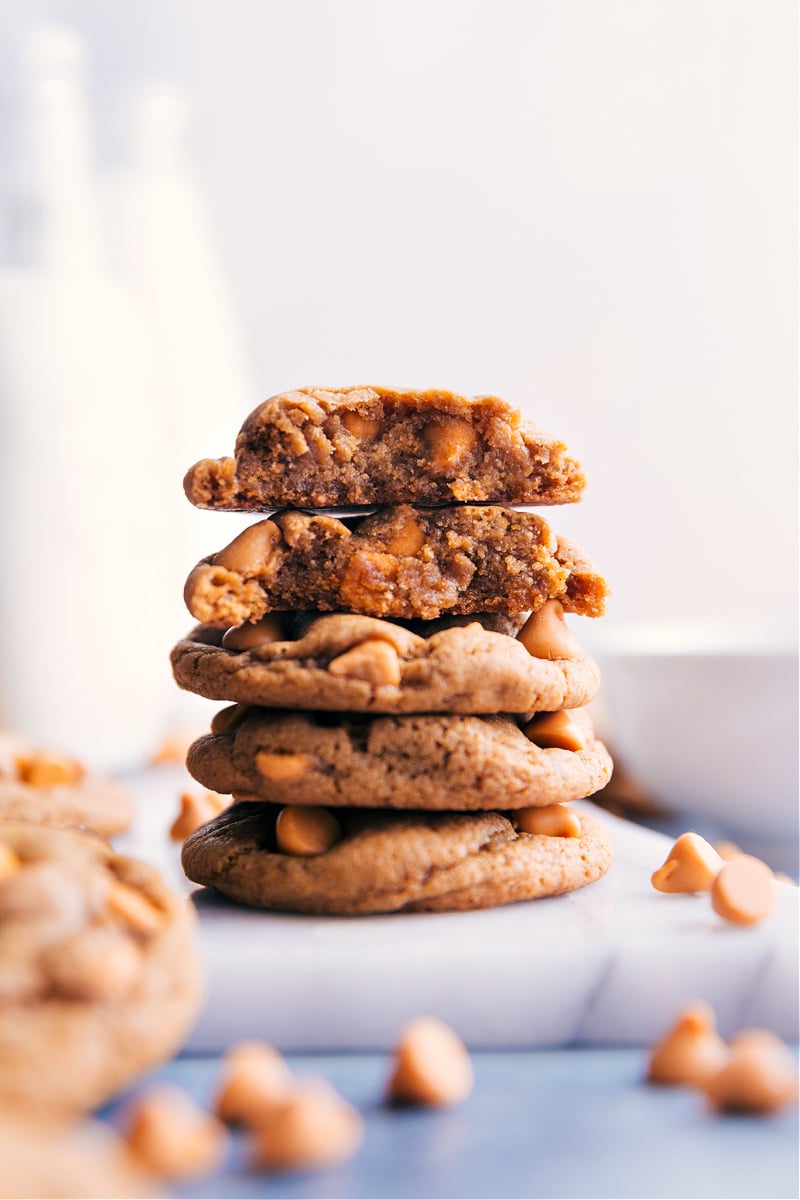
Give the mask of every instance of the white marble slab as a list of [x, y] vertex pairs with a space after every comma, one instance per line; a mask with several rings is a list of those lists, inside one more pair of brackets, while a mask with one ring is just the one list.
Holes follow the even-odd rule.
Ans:
[[[193, 897], [199, 914], [199, 945], [209, 978], [205, 1005], [186, 1049], [196, 1053], [215, 1053], [243, 1037], [261, 1037], [285, 1050], [386, 1050], [404, 1021], [421, 1013], [434, 1013], [451, 1023], [473, 1048], [541, 1047], [574, 1044], [639, 1044], [654, 1041], [688, 1000], [701, 997], [713, 1005], [725, 1036], [747, 1025], [765, 1025], [786, 1038], [797, 1039], [798, 889], [781, 884], [776, 912], [755, 928], [736, 928], [714, 915], [707, 896], [665, 896], [654, 891], [648, 880], [672, 844], [665, 836], [598, 812], [610, 831], [617, 856], [606, 878], [571, 895], [474, 913], [397, 915], [354, 918], [322, 918], [262, 913], [232, 905], [212, 891], [198, 890]], [[140, 814], [135, 831], [117, 844], [157, 865], [174, 885], [191, 890], [179, 867], [179, 848], [165, 836], [187, 778], [180, 770], [161, 768], [133, 778]]]

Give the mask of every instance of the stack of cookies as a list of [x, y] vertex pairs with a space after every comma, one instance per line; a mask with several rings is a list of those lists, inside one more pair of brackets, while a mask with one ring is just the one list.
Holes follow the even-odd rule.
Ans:
[[585, 478], [564, 447], [498, 398], [363, 387], [336, 390], [308, 389], [277, 395], [252, 412], [239, 432], [234, 459], [202, 460], [185, 477], [187, 497], [202, 509], [259, 513], [258, 521], [192, 570], [185, 588], [186, 604], [200, 624], [172, 652], [174, 675], [182, 688], [230, 703], [189, 751], [187, 768], [204, 787], [233, 796], [234, 804], [187, 838], [182, 857], [187, 876], [244, 904], [307, 913], [359, 913], [480, 908], [571, 891], [599, 878], [609, 866], [611, 850], [601, 825], [568, 804], [605, 786], [612, 764], [584, 709], [600, 685], [597, 667], [578, 646], [563, 613], [599, 616], [604, 610], [606, 583], [580, 548], [555, 534], [533, 507], [579, 501]]

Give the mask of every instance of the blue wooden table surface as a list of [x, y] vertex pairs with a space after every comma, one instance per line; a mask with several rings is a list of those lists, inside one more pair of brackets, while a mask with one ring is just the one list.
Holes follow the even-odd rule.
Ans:
[[[796, 1107], [772, 1117], [719, 1116], [709, 1111], [701, 1094], [691, 1090], [655, 1088], [642, 1082], [647, 1053], [638, 1049], [572, 1049], [568, 1050], [473, 1054], [477, 1082], [472, 1097], [460, 1107], [440, 1112], [389, 1109], [381, 1101], [389, 1061], [381, 1055], [290, 1056], [294, 1073], [323, 1075], [366, 1115], [366, 1134], [358, 1155], [341, 1168], [312, 1174], [258, 1175], [247, 1167], [243, 1139], [237, 1135], [224, 1171], [176, 1189], [178, 1197], [239, 1198], [396, 1198], [438, 1200], [449, 1198], [630, 1198], [747, 1198], [798, 1197], [798, 1124]], [[202, 1105], [210, 1105], [220, 1071], [216, 1060], [183, 1058], [144, 1079], [128, 1096], [157, 1082], [179, 1083]], [[105, 1114], [119, 1124], [125, 1098]]]

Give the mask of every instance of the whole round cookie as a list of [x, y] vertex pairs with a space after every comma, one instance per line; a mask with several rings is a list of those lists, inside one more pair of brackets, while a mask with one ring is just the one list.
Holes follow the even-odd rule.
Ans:
[[224, 647], [222, 630], [198, 626], [172, 650], [173, 673], [179, 686], [208, 698], [271, 707], [378, 713], [529, 713], [585, 706], [595, 696], [600, 680], [597, 664], [576, 646], [567, 656], [553, 659], [532, 655], [521, 640], [485, 626], [485, 618], [446, 626], [436, 621], [430, 636], [420, 636], [420, 622], [411, 629], [391, 621], [351, 614], [333, 614], [319, 617], [297, 638], [283, 636], [243, 650]]
[[64, 755], [38, 747], [15, 733], [0, 732], [0, 820], [19, 820], [85, 826], [106, 836], [112, 836], [128, 828], [132, 818], [132, 805], [126, 789], [117, 780], [88, 772], [81, 763]]
[[613, 856], [609, 840], [597, 819], [580, 812], [580, 837], [557, 837], [519, 832], [510, 816], [497, 812], [474, 814], [403, 812], [342, 809], [335, 814], [344, 835], [331, 849], [309, 858], [277, 852], [275, 827], [280, 807], [266, 803], [238, 803], [195, 832], [184, 844], [182, 860], [187, 876], [195, 882], [216, 888], [230, 899], [256, 907], [312, 914], [363, 914], [399, 911], [479, 909], [569, 892], [601, 878]]
[[0, 822], [0, 1073], [0, 1104], [30, 1111], [67, 1114], [94, 1108], [142, 1071], [171, 1056], [180, 1047], [197, 1012], [200, 996], [199, 966], [192, 946], [193, 910], [186, 900], [169, 891], [151, 866], [115, 853], [102, 838], [90, 831], [23, 822]]
[[511, 716], [438, 715], [362, 716], [249, 708], [245, 706], [219, 713], [214, 725], [228, 731], [203, 736], [191, 746], [186, 763], [191, 774], [206, 787], [220, 793], [234, 793], [282, 804], [459, 811], [505, 809], [547, 805], [583, 798], [604, 786], [611, 776], [612, 762], [603, 744], [595, 738], [591, 720], [584, 710], [572, 710], [569, 715], [573, 748], [539, 747]]

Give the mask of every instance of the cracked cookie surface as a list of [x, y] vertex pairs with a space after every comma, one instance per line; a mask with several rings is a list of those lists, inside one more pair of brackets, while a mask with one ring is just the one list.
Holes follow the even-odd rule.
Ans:
[[588, 714], [578, 709], [569, 715], [585, 740], [581, 749], [541, 748], [531, 741], [512, 717], [447, 716], [439, 715], [357, 717], [246, 708], [227, 717], [234, 728], [228, 733], [204, 735], [190, 747], [187, 769], [202, 785], [220, 793], [239, 793], [280, 804], [458, 811], [506, 809], [548, 805], [582, 798], [605, 786], [613, 766], [605, 747], [595, 738]]
[[581, 549], [566, 539], [558, 539], [541, 516], [498, 506], [456, 506], [436, 510], [402, 505], [347, 523], [332, 517], [287, 511], [249, 527], [226, 548], [196, 565], [187, 580], [183, 596], [192, 615], [202, 623], [225, 627], [256, 621], [270, 611], [302, 609], [351, 612], [380, 617], [434, 619], [444, 613], [465, 614], [493, 611], [510, 614], [539, 609], [548, 599], [559, 598], [566, 611], [597, 617], [604, 612], [607, 584]]
[[[181, 687], [211, 699], [272, 707], [382, 713], [528, 713], [577, 707], [589, 703], [599, 687], [599, 669], [589, 656], [579, 651], [575, 657], [552, 660], [532, 656], [521, 642], [496, 628], [514, 628], [490, 615], [443, 627], [441, 622], [410, 628], [391, 622], [347, 613], [314, 617], [299, 637], [275, 640], [241, 652], [222, 647], [222, 630], [198, 627], [172, 649], [173, 676]], [[383, 683], [353, 675], [331, 673], [330, 664], [355, 648], [372, 641], [387, 642], [398, 658], [397, 682]], [[426, 638], [414, 631], [422, 628], [434, 630]]]
[[393, 812], [341, 809], [336, 814], [345, 835], [333, 848], [314, 857], [302, 858], [276, 852], [275, 825], [280, 806], [244, 802], [235, 805], [194, 833], [184, 845], [182, 859], [186, 874], [195, 882], [214, 887], [232, 900], [251, 906], [313, 914], [363, 914], [402, 911], [452, 911], [485, 908], [569, 892], [599, 879], [609, 867], [613, 855], [608, 837], [597, 819], [582, 812], [580, 837], [555, 837], [517, 832], [510, 817], [498, 812], [474, 814]]
[[496, 501], [508, 503], [555, 504], [579, 501], [585, 484], [583, 473], [562, 442], [522, 419], [518, 411], [497, 396], [471, 398], [448, 391], [351, 387], [338, 389], [308, 388], [282, 393], [259, 405], [245, 420], [236, 441], [235, 458], [205, 459], [192, 466], [183, 483], [187, 496], [197, 507], [232, 511], [258, 511], [268, 507], [416, 503], [438, 504], [456, 501]]
[[17, 821], [0, 821], [0, 1084], [0, 1105], [10, 1104], [21, 1110], [65, 1114], [91, 1110], [143, 1070], [171, 1056], [178, 1050], [195, 1016], [200, 998], [199, 966], [192, 947], [193, 912], [185, 899], [173, 894], [149, 865], [115, 853], [101, 837], [89, 831]]

